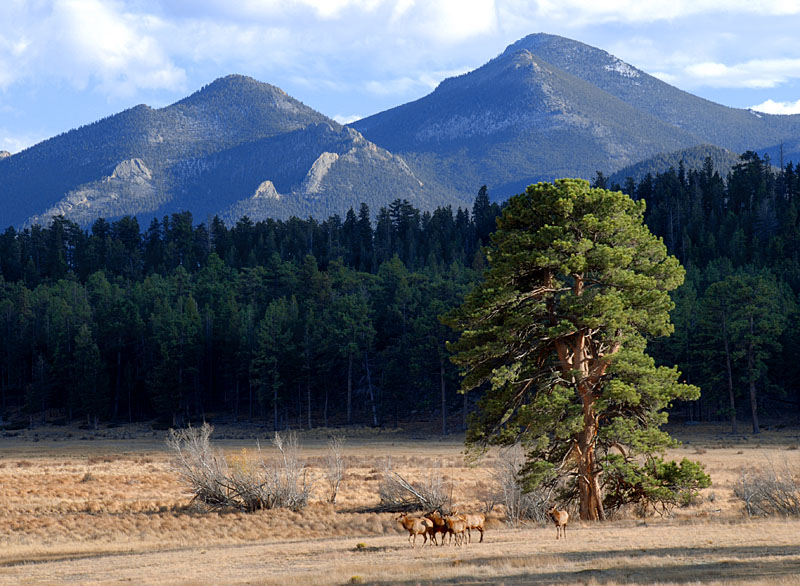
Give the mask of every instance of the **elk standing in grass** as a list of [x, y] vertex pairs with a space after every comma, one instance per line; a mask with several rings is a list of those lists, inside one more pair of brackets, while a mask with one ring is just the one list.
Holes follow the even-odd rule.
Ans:
[[444, 545], [444, 540], [445, 536], [448, 532], [447, 525], [445, 519], [441, 516], [440, 512], [437, 510], [425, 515], [425, 517], [433, 523], [432, 527], [427, 530], [431, 541], [431, 545], [438, 544], [436, 539], [437, 535], [441, 535], [441, 541], [440, 545]]
[[465, 520], [469, 543], [471, 543], [471, 529], [477, 529], [481, 533], [480, 542], [483, 542], [485, 515], [481, 513], [477, 513], [475, 514], [465, 514], [459, 515]]
[[569, 517], [568, 511], [558, 510], [553, 506], [547, 513], [553, 521], [556, 527], [557, 531], [557, 539], [559, 539], [559, 533], [563, 533], [564, 538], [566, 538], [566, 527]]
[[[433, 527], [433, 523], [430, 519], [424, 518], [408, 517], [408, 513], [402, 513], [396, 518], [409, 533], [408, 541], [414, 549], [417, 535], [423, 535], [423, 547], [427, 540], [427, 533], [429, 529]], [[413, 537], [413, 544], [412, 541], [412, 535]]]
[[455, 537], [455, 545], [459, 546], [463, 543], [466, 536], [466, 532], [467, 524], [462, 515], [452, 515], [445, 518], [447, 530], [451, 537], [449, 542], [453, 543], [453, 537]]

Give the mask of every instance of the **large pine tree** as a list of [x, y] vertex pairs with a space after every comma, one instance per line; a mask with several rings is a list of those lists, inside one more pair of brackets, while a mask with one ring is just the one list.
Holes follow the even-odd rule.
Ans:
[[[685, 271], [643, 223], [644, 202], [635, 202], [623, 193], [590, 187], [587, 181], [569, 179], [530, 186], [525, 193], [509, 199], [487, 252], [490, 265], [483, 282], [468, 295], [462, 307], [451, 315], [451, 324], [463, 333], [452, 346], [454, 361], [464, 369], [462, 392], [488, 387], [470, 426], [467, 440], [474, 445], [523, 443], [528, 453], [523, 477], [528, 488], [561, 481], [568, 492], [579, 499], [581, 519], [597, 520], [605, 518], [603, 482], [613, 476], [617, 487], [657, 473], [658, 455], [672, 440], [658, 427], [667, 420], [663, 410], [674, 400], [697, 398], [697, 388], [679, 383], [677, 369], [657, 367], [645, 351], [645, 337], [668, 335], [672, 330], [668, 315], [673, 305], [668, 293], [682, 283]], [[645, 495], [658, 479], [652, 479], [637, 493]]]

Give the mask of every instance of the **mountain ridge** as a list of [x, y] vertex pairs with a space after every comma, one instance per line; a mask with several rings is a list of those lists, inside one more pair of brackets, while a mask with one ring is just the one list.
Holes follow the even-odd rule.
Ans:
[[171, 105], [155, 109], [143, 104], [51, 138], [11, 156], [0, 155], [0, 223], [20, 226], [47, 222], [59, 213], [86, 226], [101, 215], [110, 219], [129, 214], [145, 219], [188, 209], [200, 217], [218, 215], [232, 222], [244, 213], [255, 218], [342, 214], [366, 201], [374, 211], [394, 199], [407, 199], [423, 211], [441, 205], [470, 206], [478, 187], [486, 184], [495, 200], [523, 191], [528, 184], [567, 176], [591, 178], [600, 170], [608, 176], [647, 161], [656, 166], [684, 157], [700, 161], [704, 150], [728, 164], [729, 154], [753, 150], [782, 153], [800, 159], [800, 116], [773, 116], [719, 105], [674, 87], [603, 50], [563, 37], [539, 33], [523, 37], [475, 70], [442, 80], [429, 95], [344, 126], [300, 102], [278, 87], [237, 73], [217, 79]]
[[[360, 156], [362, 165], [379, 167], [365, 172], [374, 186], [360, 180], [354, 171], [336, 194], [324, 187], [328, 179], [343, 175], [341, 168], [351, 163], [350, 159], [331, 160], [327, 168], [335, 173], [317, 174], [313, 189], [301, 189], [302, 180], [331, 141], [348, 145], [339, 155], [351, 150], [380, 151], [355, 130], [347, 128], [298, 101], [279, 88], [238, 74], [216, 80], [181, 100], [158, 110], [142, 104], [50, 139], [9, 158], [0, 169], [0, 199], [13, 201], [0, 212], [0, 218], [5, 224], [28, 225], [47, 222], [56, 215], [63, 215], [85, 226], [101, 215], [111, 218], [129, 214], [147, 218], [184, 209], [192, 210], [200, 216], [218, 213], [251, 196], [258, 185], [270, 180], [285, 197], [270, 200], [274, 205], [251, 210], [260, 220], [268, 214], [280, 217], [326, 207], [302, 201], [322, 192], [334, 200], [330, 207], [343, 214], [344, 201], [360, 203], [360, 194], [372, 188], [412, 200], [427, 208], [444, 200], [430, 189], [422, 189], [422, 183], [402, 180], [411, 171], [389, 156]], [[293, 133], [301, 138], [293, 160], [282, 160], [257, 149], [264, 140], [283, 145]], [[244, 155], [238, 162], [225, 159], [224, 153], [260, 151], [259, 159], [272, 161], [273, 169], [256, 164], [247, 169]], [[192, 178], [201, 176], [217, 189], [210, 194]], [[32, 169], [53, 169], [47, 173], [32, 173]], [[405, 190], [392, 190], [394, 183], [402, 184]], [[121, 173], [139, 168], [139, 173]], [[297, 167], [304, 160], [309, 167]]]

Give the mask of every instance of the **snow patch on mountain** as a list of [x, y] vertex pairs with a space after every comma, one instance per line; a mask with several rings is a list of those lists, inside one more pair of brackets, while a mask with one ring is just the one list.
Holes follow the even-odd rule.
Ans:
[[615, 59], [612, 63], [604, 66], [604, 70], [619, 73], [621, 76], [631, 78], [636, 78], [640, 77], [640, 73], [634, 68], [619, 59]]

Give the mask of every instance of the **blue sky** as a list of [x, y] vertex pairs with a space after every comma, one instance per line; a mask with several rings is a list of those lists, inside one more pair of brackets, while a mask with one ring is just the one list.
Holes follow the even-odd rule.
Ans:
[[623, 60], [686, 91], [732, 107], [753, 107], [774, 113], [800, 113], [800, 0], [667, 0], [162, 0], [0, 0], [0, 149], [16, 152], [41, 140], [141, 103], [159, 107], [172, 103], [221, 76], [239, 72], [273, 84], [325, 114], [345, 122], [427, 95], [445, 77], [477, 68], [527, 33], [542, 32], [561, 35], [607, 50]]

